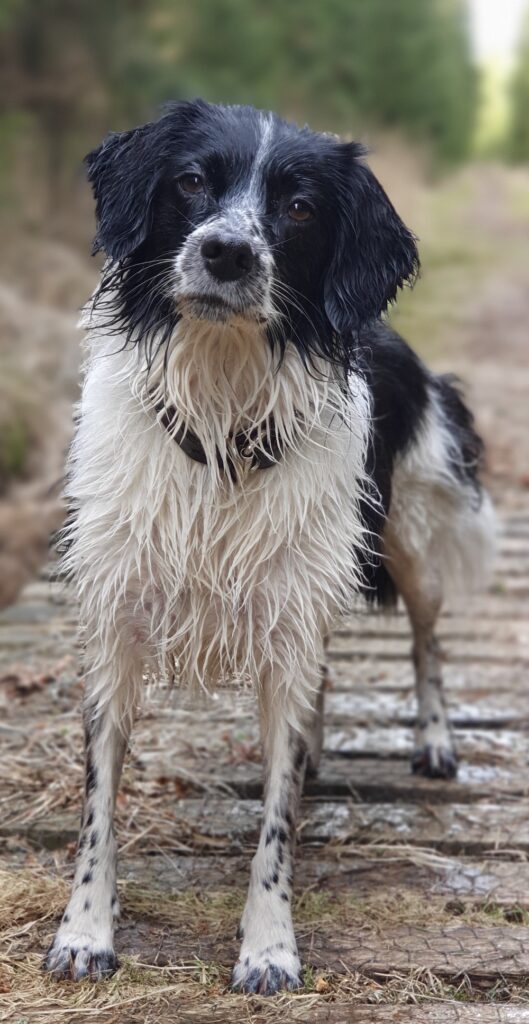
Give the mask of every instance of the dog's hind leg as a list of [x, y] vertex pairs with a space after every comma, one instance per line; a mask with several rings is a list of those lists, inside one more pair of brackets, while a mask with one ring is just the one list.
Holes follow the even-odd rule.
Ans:
[[301, 970], [293, 927], [291, 909], [296, 820], [306, 764], [306, 739], [288, 724], [284, 700], [264, 688], [261, 697], [261, 724], [265, 771], [264, 812], [259, 842], [252, 864], [249, 891], [239, 930], [242, 942], [239, 959], [233, 971], [233, 986], [243, 992], [270, 995], [282, 989], [293, 989], [299, 987]]
[[79, 980], [87, 976], [94, 980], [113, 974], [118, 965], [113, 946], [114, 923], [119, 914], [116, 886], [116, 842], [114, 837], [113, 818], [117, 791], [130, 729], [130, 715], [124, 712], [124, 687], [115, 689], [108, 702], [99, 706], [87, 696], [84, 709], [85, 759], [85, 792], [72, 893], [58, 930], [44, 961], [44, 968], [57, 978]]
[[434, 563], [428, 563], [405, 551], [395, 537], [384, 537], [387, 557], [386, 565], [406, 606], [412, 628], [413, 640], [412, 655], [414, 667], [417, 704], [417, 715], [415, 731], [415, 745], [411, 762], [412, 772], [434, 778], [453, 778], [457, 772], [457, 759], [444, 701], [440, 652], [434, 631], [442, 603], [443, 593], [441, 576]]

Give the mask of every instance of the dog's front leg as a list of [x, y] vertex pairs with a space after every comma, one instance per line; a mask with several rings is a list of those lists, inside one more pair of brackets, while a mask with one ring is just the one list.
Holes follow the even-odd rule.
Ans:
[[87, 976], [95, 980], [113, 973], [118, 966], [113, 946], [114, 921], [119, 914], [116, 886], [116, 846], [113, 827], [115, 801], [129, 730], [127, 716], [121, 721], [115, 699], [102, 710], [97, 712], [87, 703], [84, 713], [85, 741], [85, 794], [72, 893], [58, 930], [44, 961], [44, 968], [58, 978], [82, 979]]
[[239, 959], [233, 971], [233, 987], [245, 992], [270, 995], [282, 989], [294, 989], [300, 985], [300, 966], [291, 913], [296, 819], [306, 763], [306, 742], [304, 736], [288, 725], [284, 703], [278, 695], [272, 697], [263, 690], [261, 701], [261, 724], [265, 771], [264, 794], [264, 814], [258, 847], [252, 863], [249, 891], [239, 931], [242, 942]]

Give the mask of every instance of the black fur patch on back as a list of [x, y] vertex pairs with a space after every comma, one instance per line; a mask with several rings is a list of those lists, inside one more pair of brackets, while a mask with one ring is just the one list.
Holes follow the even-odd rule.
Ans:
[[433, 375], [401, 337], [387, 326], [381, 323], [359, 336], [359, 362], [371, 392], [373, 424], [366, 468], [372, 483], [372, 495], [380, 495], [380, 505], [372, 505], [367, 498], [362, 504], [362, 513], [365, 526], [371, 531], [372, 558], [362, 566], [364, 578], [362, 592], [369, 601], [385, 607], [395, 606], [398, 595], [395, 585], [382, 560], [380, 539], [391, 502], [393, 468], [397, 456], [403, 455], [417, 436], [431, 395], [437, 398], [443, 422], [452, 440], [447, 452], [448, 467], [461, 482], [469, 486], [479, 508], [482, 491], [479, 475], [483, 465], [484, 445], [474, 427], [474, 418], [463, 399], [459, 381], [452, 375]]
[[368, 498], [362, 502], [362, 513], [364, 524], [371, 534], [370, 543], [372, 554], [368, 562], [364, 562], [362, 592], [369, 602], [390, 608], [396, 604], [398, 594], [392, 579], [382, 561], [380, 538], [390, 506], [393, 468], [396, 456], [404, 453], [416, 436], [428, 403], [428, 385], [431, 378], [426, 367], [401, 337], [385, 324], [379, 323], [359, 336], [359, 363], [371, 393], [373, 422], [366, 469], [372, 482], [371, 492], [375, 500], [373, 505]]

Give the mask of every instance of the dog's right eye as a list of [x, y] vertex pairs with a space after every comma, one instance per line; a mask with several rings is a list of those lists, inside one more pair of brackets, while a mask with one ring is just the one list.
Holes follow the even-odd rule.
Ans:
[[178, 182], [181, 188], [186, 194], [197, 195], [205, 192], [205, 184], [203, 179], [199, 174], [193, 173], [186, 173], [178, 178]]

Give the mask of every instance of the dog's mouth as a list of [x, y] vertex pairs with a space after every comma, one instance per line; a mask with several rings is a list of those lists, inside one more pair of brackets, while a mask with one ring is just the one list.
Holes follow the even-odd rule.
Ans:
[[183, 314], [196, 319], [203, 319], [215, 322], [226, 322], [236, 319], [241, 319], [263, 322], [265, 318], [253, 307], [237, 307], [219, 296], [207, 294], [193, 293], [181, 297], [178, 304]]

